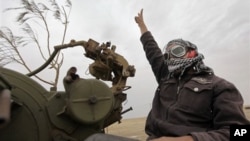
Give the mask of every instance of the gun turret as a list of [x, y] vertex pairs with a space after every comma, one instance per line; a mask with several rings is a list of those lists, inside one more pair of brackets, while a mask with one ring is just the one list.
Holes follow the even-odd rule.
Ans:
[[[119, 54], [115, 52], [116, 47], [109, 42], [101, 44], [91, 39], [87, 41], [79, 41], [71, 40], [71, 43], [54, 46], [54, 51], [47, 61], [37, 69], [25, 75], [15, 71], [5, 68], [0, 68], [0, 139], [7, 141], [19, 140], [24, 141], [59, 141], [63, 140], [76, 141], [83, 141], [89, 136], [95, 133], [104, 133], [104, 128], [122, 119], [121, 115], [132, 109], [128, 109], [122, 112], [123, 109], [122, 104], [127, 98], [124, 91], [132, 87], [126, 85], [127, 78], [135, 76], [135, 70], [134, 66], [128, 64], [125, 58]], [[30, 77], [37, 74], [49, 65], [60, 50], [81, 45], [85, 51], [85, 57], [92, 59], [94, 62], [89, 65], [90, 74], [95, 78], [89, 79], [80, 78], [77, 72], [77, 68], [72, 66], [65, 74], [66, 74], [63, 80], [65, 91], [48, 91]], [[112, 86], [110, 87], [102, 81], [112, 81]], [[15, 135], [10, 134], [13, 131]]]

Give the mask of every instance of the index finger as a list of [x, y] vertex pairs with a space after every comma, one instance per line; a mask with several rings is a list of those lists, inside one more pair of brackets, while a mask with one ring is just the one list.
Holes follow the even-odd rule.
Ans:
[[141, 9], [140, 13], [137, 14], [142, 17], [143, 17], [143, 9]]

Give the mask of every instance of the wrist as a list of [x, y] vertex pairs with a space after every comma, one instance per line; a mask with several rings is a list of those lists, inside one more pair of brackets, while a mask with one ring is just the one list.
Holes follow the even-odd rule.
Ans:
[[145, 26], [144, 24], [140, 26], [141, 35], [142, 34], [143, 34], [149, 30], [147, 29], [146, 24]]

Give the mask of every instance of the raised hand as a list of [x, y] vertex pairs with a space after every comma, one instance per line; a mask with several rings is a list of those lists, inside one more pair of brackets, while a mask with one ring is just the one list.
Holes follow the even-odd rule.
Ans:
[[145, 23], [144, 24], [143, 14], [143, 10], [142, 8], [139, 14], [138, 12], [138, 16], [135, 16], [135, 20], [138, 25], [140, 29], [141, 33], [142, 34], [148, 31], [148, 30]]

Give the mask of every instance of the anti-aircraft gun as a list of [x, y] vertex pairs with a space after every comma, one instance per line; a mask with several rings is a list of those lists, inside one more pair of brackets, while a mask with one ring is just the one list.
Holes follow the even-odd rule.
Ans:
[[[5, 68], [0, 68], [0, 140], [9, 141], [82, 141], [94, 133], [104, 133], [104, 128], [122, 119], [122, 114], [130, 110], [131, 109], [123, 110], [122, 104], [127, 98], [124, 91], [130, 88], [130, 86], [126, 86], [127, 77], [133, 77], [135, 74], [135, 70], [134, 66], [129, 65], [124, 57], [114, 52], [116, 47], [109, 42], [101, 44], [91, 39], [87, 41], [77, 41], [71, 40], [71, 43], [60, 45], [54, 47], [54, 51], [48, 60], [42, 66], [30, 73], [25, 75], [15, 71]], [[76, 72], [76, 68], [71, 66], [63, 80], [65, 91], [49, 91], [32, 79], [30, 77], [38, 73], [48, 66], [60, 50], [78, 46], [84, 47], [85, 52], [85, 56], [95, 61], [89, 66], [90, 74], [96, 78], [90, 79], [86, 79], [80, 78]], [[112, 81], [112, 87], [110, 87], [102, 81]]]

